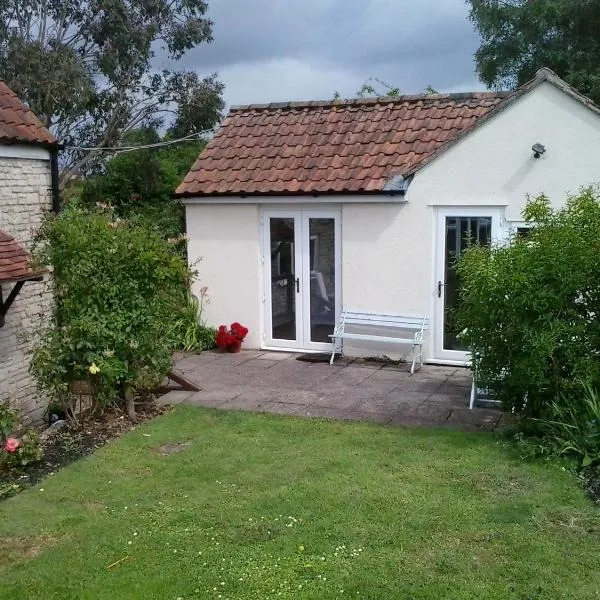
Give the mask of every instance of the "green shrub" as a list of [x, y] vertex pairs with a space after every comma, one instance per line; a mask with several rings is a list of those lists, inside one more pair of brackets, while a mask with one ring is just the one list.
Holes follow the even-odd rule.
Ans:
[[457, 268], [461, 282], [461, 295], [456, 317], [470, 351], [480, 384], [502, 400], [505, 408], [528, 417], [552, 419], [556, 399], [573, 406], [574, 411], [583, 410], [584, 384], [600, 390], [600, 223], [600, 204], [597, 191], [589, 187], [575, 197], [570, 197], [564, 208], [553, 211], [544, 195], [529, 202], [524, 212], [524, 218], [534, 226], [526, 239], [514, 238], [507, 245], [488, 248], [473, 246], [460, 257]]
[[54, 268], [55, 306], [49, 322], [40, 333], [41, 341], [34, 350], [30, 368], [41, 389], [55, 401], [69, 401], [73, 381], [90, 380], [96, 402], [103, 404], [126, 397], [130, 408], [132, 390], [154, 386], [172, 367], [172, 352], [178, 345], [172, 321], [182, 308], [185, 290], [189, 282], [189, 273], [185, 263], [155, 231], [120, 220], [108, 212], [88, 211], [70, 205], [57, 217], [49, 215], [41, 227], [34, 253], [36, 261]]
[[188, 352], [199, 352], [215, 348], [215, 329], [204, 324], [202, 320], [202, 304], [200, 300], [191, 294], [187, 294], [186, 301], [174, 322], [174, 330], [173, 334], [179, 345], [179, 348]]

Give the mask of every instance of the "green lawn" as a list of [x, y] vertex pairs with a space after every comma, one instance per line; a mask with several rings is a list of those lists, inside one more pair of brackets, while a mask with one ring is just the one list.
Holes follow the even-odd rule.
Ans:
[[[369, 424], [331, 422], [180, 407], [44, 481], [41, 485], [0, 504], [0, 598], [21, 599], [251, 599], [288, 598], [300, 599], [375, 598], [385, 600], [408, 599], [539, 599], [600, 598], [600, 513], [577, 487], [574, 479], [556, 465], [521, 462], [514, 450], [494, 436], [441, 430], [386, 428]], [[164, 456], [158, 448], [164, 443], [190, 442], [183, 451]]]

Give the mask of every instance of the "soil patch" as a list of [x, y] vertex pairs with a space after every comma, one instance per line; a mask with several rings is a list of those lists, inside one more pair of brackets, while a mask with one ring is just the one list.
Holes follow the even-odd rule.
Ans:
[[23, 467], [20, 473], [0, 474], [0, 500], [10, 497], [23, 490], [34, 485], [59, 469], [79, 459], [89, 455], [110, 441], [136, 428], [138, 424], [153, 418], [167, 411], [168, 407], [158, 407], [152, 404], [137, 407], [137, 417], [136, 422], [130, 421], [119, 409], [107, 409], [103, 415], [95, 420], [76, 425], [68, 425], [51, 433], [46, 440], [42, 441], [43, 453], [41, 461]]
[[179, 442], [177, 443], [170, 443], [160, 446], [158, 450], [160, 454], [164, 455], [164, 456], [181, 452], [185, 450], [191, 446], [191, 442]]

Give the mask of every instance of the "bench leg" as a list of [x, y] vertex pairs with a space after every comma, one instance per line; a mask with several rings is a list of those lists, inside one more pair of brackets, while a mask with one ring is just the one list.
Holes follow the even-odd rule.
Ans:
[[330, 365], [333, 365], [335, 357], [336, 349], [336, 340], [334, 337], [332, 345], [332, 352], [330, 360]]
[[471, 410], [473, 409], [476, 397], [476, 389], [475, 378], [473, 378], [473, 380], [470, 397], [469, 408]]
[[[421, 368], [423, 364], [422, 359], [422, 346], [420, 345], [416, 345], [416, 344], [412, 346], [412, 362], [410, 374], [414, 374], [416, 365], [416, 360], [418, 356], [419, 362], [419, 368]], [[419, 353], [416, 352], [417, 346], [419, 349]]]

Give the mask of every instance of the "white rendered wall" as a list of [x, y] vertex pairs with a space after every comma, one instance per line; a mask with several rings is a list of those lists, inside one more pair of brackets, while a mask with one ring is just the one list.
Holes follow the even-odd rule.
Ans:
[[261, 346], [262, 328], [262, 283], [260, 259], [260, 230], [258, 205], [239, 205], [194, 204], [186, 206], [189, 263], [198, 273], [198, 280], [194, 284], [193, 293], [200, 297], [202, 288], [207, 286], [203, 317], [209, 325], [216, 326], [237, 321], [249, 328], [249, 333], [244, 343], [245, 348], [257, 348]]
[[[546, 81], [478, 128], [417, 173], [409, 191], [409, 202], [442, 205], [463, 205], [492, 204], [507, 205], [506, 214], [507, 219], [519, 219], [528, 194], [535, 196], [543, 192], [551, 198], [554, 206], [561, 206], [567, 193], [576, 193], [582, 186], [600, 182], [600, 116]], [[538, 142], [546, 146], [547, 152], [538, 159], [534, 158], [531, 146]]]

